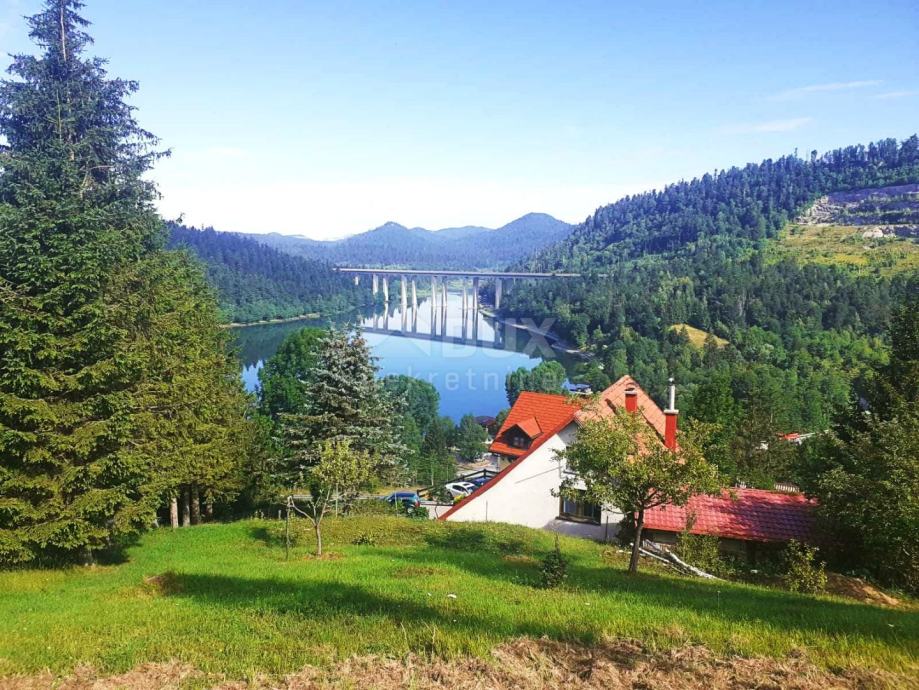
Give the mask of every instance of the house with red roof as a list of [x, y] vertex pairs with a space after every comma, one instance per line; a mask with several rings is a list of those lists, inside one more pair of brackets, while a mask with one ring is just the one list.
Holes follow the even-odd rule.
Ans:
[[677, 412], [672, 408], [663, 412], [630, 376], [624, 376], [593, 400], [595, 404], [587, 405], [590, 400], [583, 397], [530, 392], [522, 392], [495, 437], [490, 450], [501, 457], [505, 466], [496, 477], [442, 515], [440, 519], [454, 521], [493, 521], [517, 524], [599, 539], [613, 538], [624, 515], [613, 506], [600, 506], [584, 501], [563, 499], [558, 496], [559, 487], [569, 474], [564, 462], [556, 457], [576, 436], [579, 425], [592, 416], [628, 411], [641, 415], [657, 434], [661, 442], [675, 449]]
[[[580, 425], [587, 419], [626, 412], [640, 415], [664, 446], [678, 452], [675, 389], [671, 383], [668, 409], [662, 410], [630, 376], [624, 376], [593, 399], [522, 391], [489, 448], [502, 458], [503, 469], [497, 476], [438, 518], [451, 521], [490, 521], [517, 524], [602, 540], [613, 539], [624, 516], [615, 506], [601, 506], [582, 501], [559, 498], [559, 487], [571, 474], [558, 454], [575, 440]], [[686, 507], [666, 506], [645, 513], [645, 538], [665, 544], [674, 543], [689, 521], [691, 533], [717, 535], [724, 550], [751, 553], [757, 544], [779, 544], [792, 539], [807, 540], [811, 529], [813, 504], [802, 495], [747, 489], [731, 489], [718, 496], [695, 496]]]
[[685, 507], [669, 505], [646, 511], [643, 536], [651, 541], [667, 545], [676, 543], [678, 535], [688, 527], [691, 534], [717, 536], [721, 551], [740, 554], [754, 559], [758, 550], [785, 543], [793, 539], [804, 542], [811, 540], [814, 523], [814, 502], [801, 494], [742, 488], [724, 489], [720, 496], [693, 496]]

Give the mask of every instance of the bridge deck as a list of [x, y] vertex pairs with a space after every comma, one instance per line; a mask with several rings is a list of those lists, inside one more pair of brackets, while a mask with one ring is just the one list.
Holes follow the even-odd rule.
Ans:
[[420, 276], [486, 278], [510, 278], [533, 279], [568, 278], [580, 278], [581, 274], [573, 273], [510, 272], [490, 271], [431, 270], [405, 269], [381, 269], [367, 268], [335, 267], [336, 271], [351, 275], [361, 275]]

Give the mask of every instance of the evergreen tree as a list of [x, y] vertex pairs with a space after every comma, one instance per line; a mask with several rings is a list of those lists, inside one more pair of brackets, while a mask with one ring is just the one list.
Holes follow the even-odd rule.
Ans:
[[455, 433], [455, 426], [451, 418], [443, 416], [434, 419], [424, 437], [421, 448], [418, 479], [427, 483], [431, 486], [442, 484], [454, 478], [456, 474], [456, 461], [450, 449], [451, 441]]
[[325, 330], [313, 327], [306, 327], [287, 336], [279, 347], [276, 353], [269, 358], [258, 374], [260, 384], [259, 395], [259, 404], [261, 413], [277, 419], [280, 414], [298, 412], [306, 402], [307, 381], [316, 365], [320, 343], [325, 336]]
[[322, 441], [348, 441], [353, 450], [370, 454], [376, 461], [378, 474], [392, 474], [402, 470], [404, 449], [398, 441], [396, 415], [391, 401], [376, 376], [377, 369], [366, 342], [360, 333], [352, 335], [332, 329], [322, 340], [313, 372], [306, 383], [305, 404], [301, 412], [280, 415], [288, 456], [278, 469], [294, 483], [301, 472], [316, 463]]
[[[881, 369], [852, 408], [840, 416], [833, 430], [814, 443], [805, 445], [805, 461], [801, 477], [804, 488], [819, 501], [818, 513], [830, 535], [831, 552], [841, 566], [863, 568], [882, 580], [913, 592], [919, 592], [919, 300], [912, 299], [896, 313], [891, 330], [892, 350], [889, 364]], [[866, 401], [870, 410], [862, 409]]]
[[[232, 417], [241, 430], [241, 391], [226, 378], [231, 367], [217, 335], [214, 303], [188, 260], [162, 251], [164, 231], [153, 207], [156, 190], [143, 176], [159, 156], [154, 137], [139, 127], [126, 100], [137, 84], [108, 77], [103, 59], [83, 57], [91, 41], [77, 0], [47, 0], [45, 10], [29, 19], [30, 35], [41, 49], [41, 56], [15, 55], [8, 79], [0, 84], [0, 132], [7, 141], [0, 151], [0, 543], [0, 564], [91, 554], [151, 523], [165, 495], [175, 491], [181, 463], [191, 458], [222, 457], [228, 434], [214, 430]], [[214, 467], [204, 459], [207, 469], [184, 474], [226, 490], [224, 471], [206, 477]]]

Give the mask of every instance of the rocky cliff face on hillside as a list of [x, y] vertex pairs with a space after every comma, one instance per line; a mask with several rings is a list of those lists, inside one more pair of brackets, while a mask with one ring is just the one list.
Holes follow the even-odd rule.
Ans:
[[818, 199], [797, 221], [800, 225], [849, 226], [864, 227], [863, 234], [865, 238], [875, 239], [892, 235], [919, 239], [919, 184], [906, 184], [873, 189], [865, 189], [833, 193]]

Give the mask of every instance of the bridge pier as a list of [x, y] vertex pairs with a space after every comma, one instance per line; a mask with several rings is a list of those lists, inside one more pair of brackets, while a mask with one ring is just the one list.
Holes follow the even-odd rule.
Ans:
[[401, 310], [404, 315], [407, 310], [407, 278], [404, 274], [400, 276], [401, 302]]
[[415, 314], [415, 318], [417, 319], [418, 302], [417, 296], [416, 279], [412, 277], [411, 283], [412, 309]]
[[389, 302], [389, 278], [385, 274], [382, 278], [382, 288], [384, 299], [384, 301], [387, 305]]
[[473, 314], [473, 318], [476, 319], [476, 315], [479, 310], [479, 277], [473, 277], [472, 284], [472, 296]]
[[502, 293], [503, 285], [503, 281], [500, 277], [496, 279], [495, 288], [495, 303], [494, 305], [496, 310], [499, 310], [501, 306]]
[[379, 291], [379, 276], [376, 274], [372, 274], [372, 293], [375, 298]]
[[441, 281], [442, 291], [442, 296], [443, 308], [446, 312], [447, 304], [447, 282], [446, 277], [442, 277]]
[[468, 310], [468, 278], [464, 276], [462, 286], [462, 309], [464, 313]]

